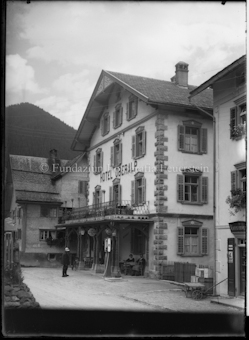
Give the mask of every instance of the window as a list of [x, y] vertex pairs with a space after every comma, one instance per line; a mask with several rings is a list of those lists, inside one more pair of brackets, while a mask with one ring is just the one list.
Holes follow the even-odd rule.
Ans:
[[122, 163], [122, 144], [120, 139], [115, 139], [114, 142], [114, 146], [111, 147], [111, 166], [113, 167], [117, 167], [121, 165]]
[[190, 121], [185, 121], [184, 120], [183, 125], [178, 125], [178, 150], [184, 152], [199, 154], [203, 154], [207, 153], [208, 138], [207, 129], [205, 128], [201, 128], [202, 124], [193, 120]]
[[95, 191], [93, 193], [93, 205], [97, 205], [97, 206], [101, 205], [102, 201], [102, 193], [101, 186], [98, 185], [95, 187]]
[[135, 255], [145, 254], [145, 248], [146, 238], [144, 233], [140, 230], [136, 228], [133, 228], [131, 232], [131, 252]]
[[85, 194], [83, 195], [87, 196], [87, 181], [79, 181], [78, 184], [78, 193], [81, 194]]
[[46, 241], [47, 238], [50, 238], [55, 239], [56, 237], [56, 231], [48, 230], [40, 230], [39, 240], [42, 241]]
[[208, 229], [202, 227], [202, 222], [192, 220], [190, 221], [186, 221], [182, 223], [182, 227], [178, 227], [178, 249], [177, 254], [185, 256], [193, 256], [208, 255]]
[[115, 129], [121, 126], [122, 125], [123, 115], [123, 109], [121, 105], [122, 104], [118, 104], [117, 106], [116, 104], [115, 110], [113, 114], [113, 128]]
[[247, 163], [243, 162], [235, 165], [236, 170], [232, 171], [231, 174], [231, 191], [232, 195], [235, 195], [237, 190], [241, 190], [244, 193], [246, 193], [246, 164]]
[[131, 198], [132, 204], [144, 204], [146, 201], [146, 180], [144, 177], [144, 173], [140, 173], [142, 172], [135, 174], [135, 180], [131, 181]]
[[126, 116], [127, 120], [130, 120], [136, 117], [137, 113], [138, 99], [138, 98], [132, 95], [129, 98], [129, 102], [127, 103]]
[[191, 168], [184, 171], [182, 175], [177, 175], [177, 201], [186, 204], [203, 204], [208, 203], [208, 177], [203, 177], [201, 171]]
[[110, 116], [108, 112], [107, 112], [102, 116], [101, 125], [101, 132], [102, 136], [103, 136], [109, 133], [110, 129]]
[[94, 156], [94, 173], [97, 174], [101, 173], [103, 170], [103, 152], [101, 148], [99, 148], [96, 150], [96, 154]]
[[56, 218], [57, 216], [57, 207], [52, 207], [45, 205], [41, 205], [41, 211], [40, 209], [41, 214], [40, 215], [41, 217], [45, 217]]
[[19, 229], [17, 231], [17, 238], [20, 240], [22, 237], [22, 231], [23, 230]]
[[246, 103], [243, 103], [243, 104], [236, 106], [230, 109], [230, 138], [232, 139], [236, 139], [234, 138], [239, 137], [245, 134], [246, 112]]
[[115, 178], [113, 182], [113, 186], [109, 187], [109, 201], [121, 202], [121, 189], [120, 180], [119, 178]]
[[141, 126], [136, 129], [136, 133], [135, 136], [132, 136], [132, 158], [138, 158], [143, 157], [146, 153], [146, 130], [145, 132], [144, 127]]

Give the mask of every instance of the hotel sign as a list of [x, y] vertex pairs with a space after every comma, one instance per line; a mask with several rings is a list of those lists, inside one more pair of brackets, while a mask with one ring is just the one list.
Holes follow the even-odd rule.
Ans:
[[137, 161], [132, 162], [127, 164], [125, 164], [110, 170], [105, 172], [102, 172], [100, 175], [100, 182], [103, 182], [114, 179], [114, 178], [118, 178], [126, 174], [131, 173], [136, 171], [137, 163]]

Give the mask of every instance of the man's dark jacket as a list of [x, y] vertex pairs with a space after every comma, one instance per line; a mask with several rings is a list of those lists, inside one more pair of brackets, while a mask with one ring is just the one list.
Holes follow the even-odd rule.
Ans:
[[70, 258], [68, 253], [64, 253], [62, 257], [62, 264], [65, 265], [69, 265], [70, 263]]

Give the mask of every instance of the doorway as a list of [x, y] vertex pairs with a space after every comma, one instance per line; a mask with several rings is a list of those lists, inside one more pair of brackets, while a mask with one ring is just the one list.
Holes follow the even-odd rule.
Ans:
[[240, 295], [245, 295], [245, 284], [246, 266], [246, 251], [245, 247], [241, 247], [239, 248], [240, 266]]

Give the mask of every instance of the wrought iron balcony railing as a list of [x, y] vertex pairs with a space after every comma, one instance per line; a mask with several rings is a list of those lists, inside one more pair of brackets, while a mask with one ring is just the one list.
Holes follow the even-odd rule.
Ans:
[[67, 220], [73, 220], [86, 218], [106, 216], [115, 215], [142, 215], [149, 214], [149, 201], [142, 204], [131, 204], [131, 201], [126, 200], [118, 201], [113, 201], [102, 203], [97, 204], [80, 208], [75, 208], [70, 212], [66, 212], [60, 219], [61, 224]]

